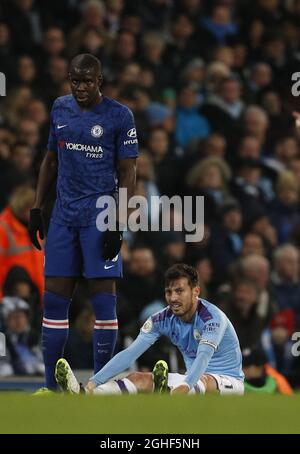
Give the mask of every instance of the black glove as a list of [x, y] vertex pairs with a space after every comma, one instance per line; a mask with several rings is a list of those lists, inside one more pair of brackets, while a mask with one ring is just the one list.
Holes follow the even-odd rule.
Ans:
[[123, 233], [119, 228], [118, 223], [117, 226], [117, 231], [107, 230], [104, 232], [103, 247], [103, 259], [106, 260], [111, 260], [117, 256], [120, 251], [122, 245], [123, 237]]
[[37, 236], [37, 232], [39, 232], [39, 235], [42, 240], [44, 239], [44, 224], [42, 216], [42, 212], [40, 208], [35, 208], [30, 210], [30, 216], [28, 229], [31, 241], [35, 247], [39, 250], [41, 250], [42, 249], [38, 240]]

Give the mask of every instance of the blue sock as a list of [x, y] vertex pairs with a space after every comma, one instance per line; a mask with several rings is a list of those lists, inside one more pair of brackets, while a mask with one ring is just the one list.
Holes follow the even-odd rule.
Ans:
[[45, 368], [45, 383], [46, 387], [56, 390], [57, 386], [54, 375], [55, 367], [57, 360], [63, 356], [64, 347], [67, 339], [69, 326], [68, 317], [68, 311], [71, 300], [62, 296], [46, 291], [44, 295], [44, 314], [42, 326], [43, 326], [42, 333], [42, 346]]
[[90, 298], [94, 309], [96, 319], [94, 327], [93, 343], [94, 349], [94, 372], [96, 373], [110, 360], [113, 355], [115, 347], [118, 331], [118, 324], [116, 312], [116, 295], [105, 293], [99, 293]]

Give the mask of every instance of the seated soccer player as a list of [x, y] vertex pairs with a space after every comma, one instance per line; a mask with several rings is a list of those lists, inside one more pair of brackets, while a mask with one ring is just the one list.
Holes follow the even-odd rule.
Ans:
[[[177, 264], [167, 270], [165, 277], [165, 295], [168, 306], [150, 317], [144, 324], [136, 340], [126, 349], [116, 355], [97, 373], [91, 378], [85, 388], [86, 392], [92, 394], [111, 393], [109, 394], [134, 393], [140, 391], [151, 392], [155, 386], [160, 391], [169, 387], [172, 394], [189, 394], [219, 391], [220, 394], [244, 394], [244, 375], [242, 369], [242, 357], [238, 339], [232, 324], [223, 312], [215, 306], [199, 297], [200, 291], [197, 272], [194, 268], [184, 264]], [[162, 335], [167, 336], [183, 355], [187, 371], [186, 375], [167, 373], [167, 365], [161, 361], [156, 364], [153, 373], [142, 373], [136, 372], [124, 378], [110, 381], [125, 370], [155, 342]], [[56, 379], [64, 391], [79, 393], [79, 385], [69, 365], [64, 359], [60, 359], [56, 366]]]

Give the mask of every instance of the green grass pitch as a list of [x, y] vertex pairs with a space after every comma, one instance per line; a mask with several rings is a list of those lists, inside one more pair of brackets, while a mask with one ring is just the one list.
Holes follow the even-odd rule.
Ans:
[[53, 396], [34, 396], [24, 393], [8, 393], [0, 392], [0, 433], [86, 433], [109, 434], [120, 433], [124, 434], [145, 433], [169, 434], [184, 433], [198, 434], [205, 433], [300, 433], [299, 411], [300, 405], [300, 395], [289, 397], [277, 395], [273, 396], [249, 395], [242, 397], [221, 397], [216, 395], [202, 396], [185, 396], [135, 395], [94, 397], [57, 395]]

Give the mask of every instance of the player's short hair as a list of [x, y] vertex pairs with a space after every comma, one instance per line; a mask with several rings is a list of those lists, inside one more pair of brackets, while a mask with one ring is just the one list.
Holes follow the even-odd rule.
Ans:
[[88, 53], [84, 53], [78, 55], [71, 60], [70, 67], [70, 72], [74, 67], [84, 70], [92, 68], [99, 74], [101, 74], [101, 64], [100, 60], [93, 55]]
[[165, 276], [165, 285], [168, 286], [171, 282], [180, 278], [186, 278], [190, 287], [193, 288], [197, 286], [199, 286], [199, 279], [198, 274], [195, 268], [186, 264], [180, 263], [182, 264], [176, 264], [171, 267], [166, 271]]

